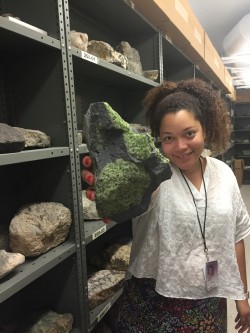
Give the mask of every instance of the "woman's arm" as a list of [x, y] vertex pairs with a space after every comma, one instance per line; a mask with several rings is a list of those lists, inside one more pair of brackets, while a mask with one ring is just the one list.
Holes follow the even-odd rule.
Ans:
[[245, 254], [245, 248], [244, 241], [242, 238], [242, 240], [236, 243], [235, 246], [236, 255], [239, 269], [242, 282], [244, 286], [244, 292], [246, 293], [248, 291], [247, 282], [246, 265]]
[[[235, 329], [239, 329], [238, 333], [245, 332], [250, 333], [250, 309], [247, 298], [246, 300], [236, 300], [236, 306], [238, 314], [237, 315], [235, 320], [236, 324]], [[247, 283], [246, 264], [245, 255], [245, 251], [244, 240], [241, 240], [235, 244], [235, 248], [238, 265], [242, 282], [244, 286], [244, 291], [246, 294], [248, 290]]]

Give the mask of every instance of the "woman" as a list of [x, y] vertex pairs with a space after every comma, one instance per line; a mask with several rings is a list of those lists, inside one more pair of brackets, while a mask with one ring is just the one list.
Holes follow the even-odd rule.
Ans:
[[[244, 204], [233, 172], [223, 161], [210, 157], [201, 157], [205, 145], [214, 153], [226, 150], [230, 137], [230, 123], [226, 105], [217, 93], [207, 84], [201, 80], [187, 80], [176, 83], [166, 82], [150, 90], [146, 96], [143, 103], [147, 109], [147, 115], [152, 133], [158, 143], [163, 154], [170, 159], [173, 172], [172, 178], [162, 183], [152, 196], [151, 208], [144, 214], [133, 220], [133, 246], [116, 329], [117, 333], [129, 332], [158, 333], [188, 332], [227, 333], [227, 321], [226, 298], [235, 299], [237, 308], [236, 327], [239, 333], [246, 332], [250, 333], [250, 308], [246, 299], [247, 285], [245, 262], [244, 238], [250, 234], [250, 220]], [[217, 273], [212, 281], [208, 278], [207, 267], [212, 264]], [[93, 175], [90, 183], [89, 173], [84, 170], [83, 177], [91, 186], [93, 182]], [[91, 160], [83, 161], [85, 168], [91, 165]], [[94, 195], [89, 192], [89, 198], [94, 200]]]

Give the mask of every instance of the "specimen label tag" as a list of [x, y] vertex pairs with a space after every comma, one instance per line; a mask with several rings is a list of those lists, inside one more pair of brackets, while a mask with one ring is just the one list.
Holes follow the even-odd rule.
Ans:
[[107, 229], [106, 225], [105, 225], [99, 229], [92, 234], [92, 240], [96, 239], [98, 237], [104, 233], [105, 233]]
[[86, 52], [82, 51], [81, 52], [81, 57], [86, 60], [96, 64], [98, 63], [98, 58], [95, 56]]

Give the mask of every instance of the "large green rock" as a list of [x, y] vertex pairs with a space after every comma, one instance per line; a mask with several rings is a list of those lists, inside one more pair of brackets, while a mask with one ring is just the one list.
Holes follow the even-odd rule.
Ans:
[[128, 123], [123, 120], [118, 113], [114, 111], [108, 103], [101, 102], [91, 104], [84, 117], [83, 131], [85, 136], [90, 155], [93, 159], [96, 179], [95, 189], [96, 197], [96, 208], [100, 217], [108, 217], [117, 222], [122, 222], [128, 220], [145, 212], [149, 205], [152, 193], [160, 184], [163, 181], [170, 178], [172, 174], [169, 162], [160, 152], [155, 146], [153, 138], [148, 134], [135, 133]]

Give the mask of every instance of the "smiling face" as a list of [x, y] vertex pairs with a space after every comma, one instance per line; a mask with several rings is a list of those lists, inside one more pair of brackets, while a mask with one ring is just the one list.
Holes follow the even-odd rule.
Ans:
[[194, 115], [190, 112], [184, 109], [176, 112], [172, 112], [167, 114], [162, 118], [160, 126], [160, 137], [162, 150], [164, 155], [169, 158], [172, 164], [184, 171], [189, 172], [196, 171], [199, 165], [198, 161], [201, 154], [204, 148], [205, 135], [200, 122], [194, 118]]

